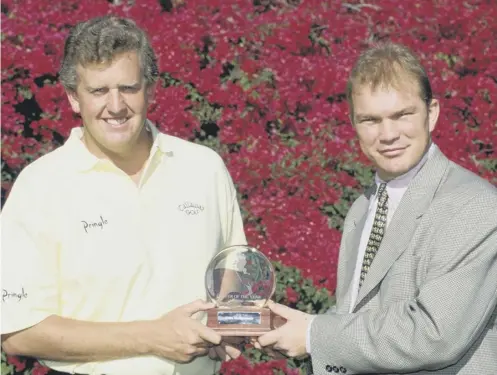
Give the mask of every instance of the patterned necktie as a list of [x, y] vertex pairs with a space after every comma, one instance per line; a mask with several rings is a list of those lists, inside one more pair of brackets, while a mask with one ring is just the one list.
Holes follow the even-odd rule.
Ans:
[[359, 288], [362, 286], [366, 275], [380, 246], [386, 227], [387, 214], [388, 210], [387, 204], [388, 200], [388, 196], [386, 188], [386, 183], [381, 183], [378, 189], [378, 202], [371, 233], [369, 238], [364, 256], [360, 277]]

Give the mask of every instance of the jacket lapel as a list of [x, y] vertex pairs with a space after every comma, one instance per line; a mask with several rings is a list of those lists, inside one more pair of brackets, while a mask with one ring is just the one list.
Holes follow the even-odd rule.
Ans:
[[361, 288], [356, 302], [355, 309], [360, 305], [361, 301], [380, 283], [390, 268], [407, 247], [415, 231], [418, 220], [428, 208], [446, 172], [449, 161], [437, 148], [418, 173], [410, 183], [386, 231], [380, 247]]
[[349, 311], [354, 273], [357, 260], [361, 236], [367, 216], [368, 208], [370, 203], [370, 199], [374, 186], [366, 190], [364, 194], [359, 199], [352, 215], [352, 224], [348, 232], [343, 233], [344, 243], [341, 253], [337, 275], [337, 279], [339, 283], [337, 287], [338, 306], [337, 313], [345, 313]]

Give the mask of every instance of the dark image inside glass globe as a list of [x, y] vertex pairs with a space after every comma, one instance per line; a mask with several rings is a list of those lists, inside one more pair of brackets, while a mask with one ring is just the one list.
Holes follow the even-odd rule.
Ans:
[[206, 284], [209, 297], [219, 306], [254, 306], [263, 307], [273, 294], [275, 287], [275, 279], [274, 270], [271, 263], [261, 252], [254, 248], [247, 246], [233, 246], [223, 250], [214, 257], [209, 265], [206, 274]]
[[208, 325], [226, 335], [241, 336], [256, 336], [274, 328], [273, 315], [265, 305], [274, 293], [276, 284], [274, 269], [267, 257], [255, 248], [245, 245], [237, 245], [223, 249], [212, 259], [206, 271], [205, 282], [207, 293], [210, 299], [216, 303], [216, 308], [208, 312]]

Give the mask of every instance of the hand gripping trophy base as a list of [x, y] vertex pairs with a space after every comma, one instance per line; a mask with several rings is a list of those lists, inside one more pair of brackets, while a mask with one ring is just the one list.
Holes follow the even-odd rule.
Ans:
[[255, 337], [262, 335], [283, 325], [287, 321], [282, 317], [275, 314], [267, 307], [242, 307], [222, 308], [213, 308], [207, 311], [207, 326], [213, 329], [223, 336], [232, 336]]

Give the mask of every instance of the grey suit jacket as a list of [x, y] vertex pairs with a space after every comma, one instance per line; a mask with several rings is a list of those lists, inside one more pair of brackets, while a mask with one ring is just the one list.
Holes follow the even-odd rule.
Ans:
[[371, 188], [354, 202], [346, 218], [339, 255], [336, 311], [315, 317], [311, 327], [311, 355], [314, 374], [323, 375], [332, 373], [361, 374], [393, 374], [402, 373], [431, 374], [497, 374], [497, 189], [487, 181], [448, 160], [437, 148], [409, 185], [394, 215], [359, 293], [353, 312], [349, 314], [351, 282], [357, 257], [359, 243], [366, 216]]

